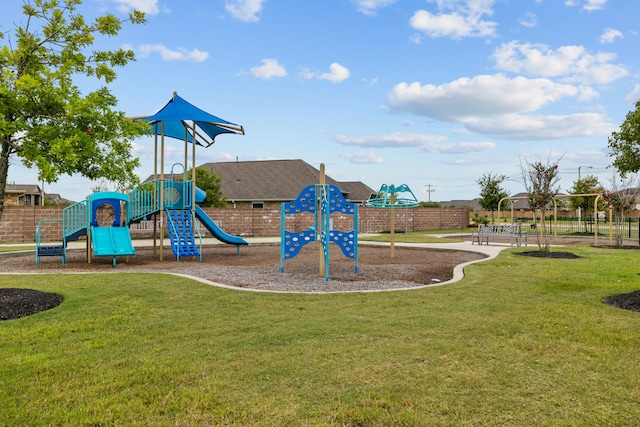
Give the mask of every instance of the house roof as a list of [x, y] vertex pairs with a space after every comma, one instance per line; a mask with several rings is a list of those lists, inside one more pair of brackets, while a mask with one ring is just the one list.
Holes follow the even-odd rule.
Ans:
[[[221, 181], [221, 191], [228, 201], [287, 201], [296, 199], [304, 187], [319, 182], [319, 170], [300, 159], [289, 160], [242, 161], [206, 163], [202, 166], [211, 172], [215, 172]], [[367, 200], [374, 191], [362, 182], [339, 182], [328, 176], [325, 176], [325, 183], [337, 186], [342, 192], [347, 200], [354, 202], [361, 202]]]
[[8, 184], [7, 182], [5, 189], [5, 193], [24, 194], [41, 194], [41, 190], [39, 186], [34, 184]]

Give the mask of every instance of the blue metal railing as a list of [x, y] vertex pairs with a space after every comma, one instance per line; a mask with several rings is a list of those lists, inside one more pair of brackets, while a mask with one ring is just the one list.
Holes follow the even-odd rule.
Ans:
[[132, 189], [129, 194], [130, 221], [137, 222], [149, 216], [149, 215], [159, 211], [159, 189], [163, 181], [159, 180], [153, 180]]
[[88, 201], [84, 200], [73, 205], [66, 207], [63, 211], [62, 217], [63, 237], [65, 240], [65, 244], [69, 237], [85, 232], [89, 222], [89, 214]]

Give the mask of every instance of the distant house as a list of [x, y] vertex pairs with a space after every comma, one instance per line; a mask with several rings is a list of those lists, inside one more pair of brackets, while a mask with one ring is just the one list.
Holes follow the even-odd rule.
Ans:
[[[306, 186], [319, 183], [319, 170], [300, 159], [290, 160], [240, 161], [207, 163], [201, 166], [211, 172], [215, 172], [221, 181], [221, 192], [227, 200], [228, 207], [241, 208], [279, 208], [282, 202], [295, 200]], [[364, 203], [375, 191], [368, 186], [361, 182], [339, 182], [325, 175], [325, 183], [337, 186], [341, 191], [346, 200], [355, 203]]]
[[43, 192], [38, 185], [30, 184], [11, 184], [7, 183], [5, 188], [4, 203], [5, 206], [21, 206], [26, 205], [39, 206], [43, 206]]
[[61, 197], [61, 195], [57, 193], [45, 193], [44, 198], [45, 196], [45, 204], [49, 205], [64, 206], [69, 206], [75, 203], [75, 202], [65, 198]]

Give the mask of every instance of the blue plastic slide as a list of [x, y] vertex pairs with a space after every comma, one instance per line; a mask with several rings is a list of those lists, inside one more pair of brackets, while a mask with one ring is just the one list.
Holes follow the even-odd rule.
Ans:
[[91, 226], [91, 237], [94, 256], [112, 256], [114, 266], [116, 256], [122, 256], [135, 255], [135, 250], [131, 238], [130, 232], [128, 227], [99, 226]]
[[214, 237], [224, 243], [238, 246], [243, 245], [248, 245], [247, 241], [238, 236], [233, 236], [226, 233], [221, 229], [218, 226], [199, 206], [195, 206], [195, 213], [197, 218]]

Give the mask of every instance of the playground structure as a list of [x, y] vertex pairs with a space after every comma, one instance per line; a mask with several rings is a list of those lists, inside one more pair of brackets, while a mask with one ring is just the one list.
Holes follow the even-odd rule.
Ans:
[[[284, 273], [285, 259], [290, 259], [295, 257], [305, 245], [314, 242], [319, 242], [319, 274], [324, 275], [325, 281], [329, 281], [329, 260], [330, 242], [338, 245], [346, 257], [354, 259], [354, 272], [358, 274], [358, 206], [345, 200], [339, 188], [333, 185], [324, 185], [324, 165], [321, 163], [321, 173], [320, 184], [313, 184], [304, 188], [296, 199], [290, 202], [281, 203], [281, 245], [280, 272]], [[314, 226], [309, 229], [295, 232], [286, 230], [286, 216], [299, 214], [312, 213], [314, 218]], [[353, 229], [346, 231], [331, 229], [331, 213], [341, 213], [347, 215], [353, 215]]]
[[[366, 203], [366, 206], [377, 208], [392, 209], [417, 207], [419, 203], [417, 199], [407, 184], [403, 184], [399, 186], [383, 184], [374, 198], [369, 199]], [[394, 259], [395, 251], [395, 216], [392, 210], [390, 217], [390, 257]]]
[[[36, 266], [41, 256], [62, 256], [62, 262], [66, 264], [68, 243], [87, 235], [87, 258], [90, 263], [93, 247], [93, 256], [112, 256], [115, 267], [117, 255], [135, 255], [128, 226], [143, 220], [154, 219], [154, 255], [158, 233], [160, 238], [160, 260], [163, 259], [164, 237], [167, 233], [177, 261], [182, 257], [199, 257], [202, 261], [202, 239], [197, 220], [216, 238], [225, 243], [236, 246], [239, 253], [240, 246], [248, 244], [244, 239], [224, 233], [217, 225], [196, 203], [204, 201], [205, 193], [196, 187], [196, 145], [210, 148], [219, 134], [244, 134], [243, 128], [197, 108], [174, 93], [170, 101], [156, 114], [132, 119], [148, 121], [154, 136], [155, 151], [153, 180], [130, 190], [128, 194], [112, 192], [92, 194], [89, 198], [64, 209], [61, 219], [39, 221], [36, 232]], [[164, 171], [165, 137], [184, 140], [184, 163], [172, 165], [170, 180], [166, 179]], [[42, 228], [50, 222], [61, 222], [62, 228], [61, 243], [45, 244], [41, 242]], [[97, 225], [97, 209], [104, 205], [112, 206], [115, 219], [109, 227]], [[190, 181], [187, 176], [188, 143], [192, 145], [191, 168], [192, 174]], [[174, 168], [178, 165], [182, 167], [182, 175], [174, 174]], [[161, 168], [158, 175], [158, 163]], [[157, 233], [157, 223], [160, 229]]]
[[[52, 220], [41, 220], [36, 231], [36, 266], [42, 256], [62, 256], [62, 262], [66, 263], [68, 243], [86, 236], [88, 244], [93, 242], [93, 257], [111, 256], [114, 267], [116, 263], [116, 256], [124, 256], [135, 255], [135, 250], [132, 243], [128, 227], [130, 221], [128, 205], [129, 201], [128, 195], [114, 192], [99, 192], [91, 195], [88, 199], [65, 208], [63, 212], [63, 217], [59, 220], [62, 224], [62, 243], [51, 245], [41, 243], [42, 224]], [[101, 224], [98, 217], [99, 209], [106, 205], [111, 208], [113, 219], [112, 224]], [[88, 255], [90, 261], [91, 252], [87, 251]]]
[[[203, 209], [193, 203], [192, 194], [193, 185], [191, 181], [172, 181], [155, 180], [132, 189], [128, 194], [113, 192], [94, 193], [87, 199], [65, 208], [60, 220], [41, 220], [36, 231], [36, 266], [41, 256], [62, 256], [62, 262], [66, 263], [66, 254], [68, 243], [87, 236], [88, 263], [92, 257], [111, 256], [115, 267], [117, 256], [135, 255], [129, 229], [130, 225], [159, 215], [164, 210], [166, 214], [168, 235], [173, 253], [178, 261], [183, 257], [198, 257], [202, 261], [202, 237], [198, 225], [198, 221], [216, 238], [224, 243], [236, 246], [239, 252], [240, 246], [249, 244], [240, 237], [227, 234], [209, 217]], [[41, 242], [41, 232], [46, 223], [56, 221], [62, 224], [61, 242], [52, 245]], [[110, 225], [99, 224], [99, 210], [104, 206], [112, 207], [114, 220]], [[195, 187], [196, 203], [204, 201], [205, 192]], [[164, 195], [163, 210], [159, 202], [161, 193]]]

